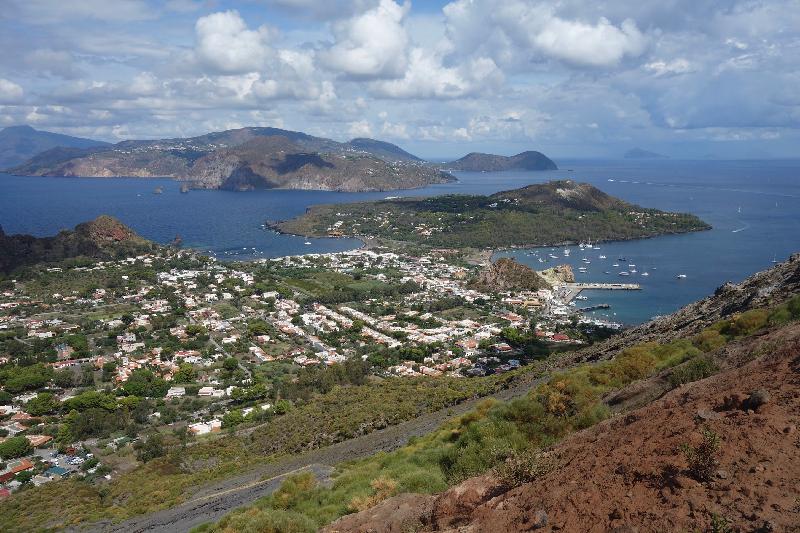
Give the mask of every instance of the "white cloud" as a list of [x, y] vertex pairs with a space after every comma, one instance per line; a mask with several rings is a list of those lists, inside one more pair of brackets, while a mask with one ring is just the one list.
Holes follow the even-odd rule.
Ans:
[[545, 55], [578, 65], [585, 65], [597, 67], [605, 67], [617, 65], [624, 56], [637, 57], [643, 52], [646, 40], [632, 20], [626, 19], [618, 28], [602, 17], [595, 25], [553, 17], [547, 23], [531, 40]]
[[647, 40], [632, 19], [625, 19], [617, 26], [604, 17], [599, 17], [594, 23], [567, 15], [560, 15], [556, 10], [561, 4], [537, 1], [508, 0], [499, 5], [488, 0], [456, 0], [444, 8], [449, 37], [460, 54], [471, 54], [477, 52], [495, 58], [498, 62], [523, 66], [531, 65], [531, 61], [554, 60], [573, 66], [610, 67], [616, 66], [624, 57], [637, 57], [644, 51]]
[[483, 93], [488, 93], [492, 87], [499, 85], [504, 77], [492, 58], [475, 58], [458, 67], [446, 67], [442, 65], [442, 58], [428, 52], [421, 48], [415, 48], [411, 51], [409, 65], [402, 79], [378, 81], [372, 87], [376, 94], [392, 98], [435, 98], [439, 99], [458, 98]]
[[3, 9], [14, 9], [23, 17], [37, 23], [60, 23], [67, 19], [89, 19], [119, 22], [145, 20], [156, 18], [157, 11], [152, 8], [143, 0], [75, 0], [66, 2], [62, 0], [6, 0], [7, 4]]
[[372, 130], [369, 122], [365, 120], [350, 122], [348, 131], [349, 135], [354, 138], [361, 137], [368, 137], [372, 136]]
[[270, 32], [267, 27], [263, 26], [256, 30], [248, 29], [247, 25], [238, 12], [234, 10], [224, 11], [199, 18], [196, 23], [195, 30], [197, 43], [195, 52], [200, 62], [217, 72], [230, 74], [252, 72], [257, 71], [263, 67], [270, 54], [268, 40]]
[[659, 60], [645, 64], [644, 68], [658, 76], [662, 76], [684, 74], [696, 71], [695, 70], [691, 63], [687, 60], [683, 58], [678, 58], [669, 61]]
[[406, 3], [400, 5], [391, 0], [381, 0], [377, 6], [346, 20], [335, 22], [332, 27], [335, 39], [332, 45], [320, 53], [320, 57], [324, 64], [333, 70], [358, 78], [394, 78], [402, 75], [407, 64], [406, 49], [408, 42], [408, 35], [402, 23], [410, 8], [410, 4]]
[[24, 92], [21, 86], [9, 80], [0, 77], [0, 104], [12, 104], [20, 102], [22, 100]]

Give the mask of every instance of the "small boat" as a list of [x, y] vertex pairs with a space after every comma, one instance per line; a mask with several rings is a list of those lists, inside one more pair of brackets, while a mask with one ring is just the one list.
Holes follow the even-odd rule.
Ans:
[[588, 300], [588, 297], [586, 296], [576, 296], [574, 299], [583, 301]]
[[619, 256], [618, 261], [623, 262], [629, 261], [628, 260], [628, 259], [624, 257], [620, 257]]
[[160, 186], [159, 186], [155, 188], [153, 192], [155, 194], [162, 194], [163, 192], [163, 188]]
[[605, 271], [604, 274], [609, 275], [610, 275], [610, 271]]
[[599, 259], [605, 259], [608, 258], [604, 255], [601, 255], [600, 254]]
[[180, 192], [180, 193], [185, 194], [189, 192], [189, 188], [188, 184], [184, 184], [186, 183], [182, 184], [181, 183]]
[[553, 259], [558, 259], [558, 257], [557, 256], [553, 254], [549, 254], [549, 257]]
[[638, 271], [634, 268], [635, 269], [631, 269], [630, 272], [631, 273], [637, 273]]
[[640, 275], [645, 276], [649, 276], [649, 273], [648, 272], [644, 272]]
[[595, 250], [599, 250], [600, 248], [600, 247], [595, 245], [594, 247], [593, 245], [593, 249]]
[[677, 274], [677, 279], [685, 279], [687, 276], [684, 274], [679, 274], [678, 276]]
[[630, 273], [626, 271], [621, 271], [623, 272], [619, 272], [619, 276], [629, 276], [630, 274]]
[[620, 266], [619, 263], [615, 263], [611, 266], [615, 267], [619, 267]]
[[585, 258], [583, 258], [582, 261], [583, 263], [590, 264], [591, 262], [591, 261]]
[[566, 257], [568, 257], [570, 254], [570, 250], [568, 249], [564, 249], [563, 251], [563, 255]]
[[774, 264], [778, 263], [778, 261], [776, 257], [777, 256], [774, 256], [771, 262]]
[[308, 241], [304, 242], [305, 245], [311, 245], [312, 243]]

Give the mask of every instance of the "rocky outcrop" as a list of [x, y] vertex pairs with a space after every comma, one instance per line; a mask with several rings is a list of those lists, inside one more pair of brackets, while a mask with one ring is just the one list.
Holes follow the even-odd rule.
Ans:
[[80, 256], [98, 259], [111, 259], [132, 256], [151, 251], [158, 246], [140, 237], [132, 230], [113, 217], [102, 215], [95, 220], [80, 224], [73, 230], [65, 230], [55, 236], [39, 238], [29, 235], [6, 235], [0, 227], [0, 272], [10, 272], [19, 267], [44, 262], [54, 262]]
[[568, 263], [563, 265], [559, 265], [539, 272], [540, 276], [546, 280], [551, 285], [557, 285], [565, 283], [575, 283], [575, 276], [571, 266]]
[[494, 263], [489, 265], [480, 272], [476, 280], [471, 283], [472, 288], [484, 292], [498, 292], [524, 290], [536, 290], [549, 288], [550, 284], [540, 275], [529, 267], [509, 258], [500, 258]]

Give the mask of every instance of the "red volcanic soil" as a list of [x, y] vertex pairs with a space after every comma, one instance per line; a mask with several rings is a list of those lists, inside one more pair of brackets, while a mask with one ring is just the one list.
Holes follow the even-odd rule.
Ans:
[[[800, 531], [800, 356], [800, 326], [794, 324], [764, 337], [754, 338], [728, 351], [728, 357], [743, 365], [674, 390], [645, 407], [618, 416], [567, 438], [549, 452], [557, 467], [536, 481], [508, 490], [489, 475], [471, 479], [437, 496], [398, 495], [362, 513], [346, 516], [327, 527], [325, 531], [395, 532], [412, 531], [503, 532], [508, 531], [618, 532], [713, 531]], [[691, 477], [681, 445], [698, 445], [705, 427], [719, 435], [718, 464], [710, 481], [702, 483]], [[764, 403], [747, 401], [758, 396]], [[729, 530], [719, 526], [725, 521]]]

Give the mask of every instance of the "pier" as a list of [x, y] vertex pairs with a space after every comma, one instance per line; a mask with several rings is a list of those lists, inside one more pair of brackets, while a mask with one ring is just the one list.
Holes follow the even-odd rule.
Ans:
[[641, 285], [634, 283], [567, 283], [562, 286], [568, 291], [563, 298], [564, 303], [568, 303], [575, 299], [583, 290], [641, 290]]

